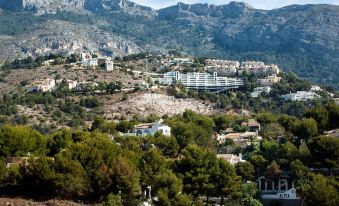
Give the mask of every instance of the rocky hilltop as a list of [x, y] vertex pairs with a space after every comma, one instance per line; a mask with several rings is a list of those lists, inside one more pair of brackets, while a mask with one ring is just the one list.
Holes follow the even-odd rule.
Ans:
[[28, 11], [32, 12], [37, 15], [50, 14], [54, 14], [61, 11], [87, 10], [95, 12], [108, 11], [112, 12], [117, 11], [123, 11], [127, 13], [133, 14], [144, 15], [151, 15], [156, 14], [154, 10], [148, 7], [141, 6], [129, 1], [125, 0], [0, 0], [0, 7], [12, 11]]
[[315, 81], [336, 84], [339, 88], [339, 6], [331, 5], [294, 5], [272, 10], [262, 10], [256, 9], [247, 4], [239, 2], [232, 2], [226, 5], [217, 6], [208, 4], [187, 4], [181, 3], [164, 9], [156, 10], [136, 4], [127, 0], [0, 0], [0, 8], [4, 9], [0, 14], [0, 36], [1, 48], [5, 51], [0, 55], [0, 59], [15, 58], [30, 55], [37, 55], [52, 52], [62, 51], [95, 50], [105, 54], [121, 55], [141, 51], [166, 51], [174, 49], [178, 49], [188, 54], [218, 58], [244, 60], [260, 60], [269, 63], [276, 63], [285, 70], [290, 70], [305, 78], [309, 78]]
[[257, 11], [252, 7], [246, 3], [238, 2], [232, 2], [227, 5], [218, 6], [209, 4], [189, 4], [179, 3], [176, 5], [166, 8], [158, 10], [160, 17], [170, 18], [187, 17], [195, 17], [199, 16], [206, 17], [219, 17], [236, 18], [252, 12]]
[[48, 13], [56, 13], [57, 11], [64, 10], [76, 9], [80, 9], [84, 7], [85, 0], [0, 0], [0, 5], [2, 8], [7, 9], [13, 11], [32, 11], [37, 14], [40, 15]]

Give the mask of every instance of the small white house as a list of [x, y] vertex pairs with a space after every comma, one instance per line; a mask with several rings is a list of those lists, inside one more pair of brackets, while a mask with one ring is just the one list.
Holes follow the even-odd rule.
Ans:
[[262, 92], [271, 93], [269, 92], [273, 89], [272, 88], [268, 86], [263, 86], [265, 87], [258, 87], [254, 88], [254, 92]]
[[272, 88], [268, 86], [263, 86], [265, 87], [257, 87], [253, 89], [255, 90], [251, 93], [251, 97], [254, 98], [260, 97], [259, 96], [260, 94], [264, 92], [264, 93], [269, 94], [272, 89]]
[[222, 159], [227, 161], [231, 164], [234, 165], [240, 162], [244, 162], [246, 161], [242, 159], [242, 155], [240, 152], [239, 156], [232, 154], [217, 154], [217, 158]]
[[82, 58], [81, 62], [83, 65], [84, 66], [93, 67], [97, 67], [98, 65], [98, 58], [92, 58], [92, 55], [91, 55], [87, 53], [82, 53], [81, 56], [81, 60]]
[[42, 62], [42, 65], [45, 66], [49, 66], [54, 63], [55, 60], [51, 59], [52, 60], [47, 60]]
[[55, 80], [50, 78], [46, 78], [46, 79], [39, 80], [34, 82], [30, 85], [26, 86], [26, 92], [49, 92], [53, 91], [56, 87], [56, 82]]
[[311, 91], [323, 91], [322, 88], [316, 85], [312, 85], [311, 87]]
[[78, 82], [74, 80], [67, 80], [68, 89], [71, 89], [69, 90], [74, 89], [77, 87]]
[[162, 134], [166, 136], [170, 136], [171, 134], [171, 128], [163, 123], [163, 121], [162, 119], [158, 121], [153, 123], [140, 124], [135, 126], [133, 132], [136, 136], [154, 135], [156, 132], [160, 131]]
[[114, 67], [114, 64], [112, 60], [106, 60], [105, 63], [105, 69], [108, 71], [113, 71]]
[[78, 83], [76, 80], [63, 79], [59, 79], [57, 80], [56, 81], [56, 85], [59, 86], [63, 83], [67, 86], [67, 88], [71, 90], [72, 89], [76, 88]]

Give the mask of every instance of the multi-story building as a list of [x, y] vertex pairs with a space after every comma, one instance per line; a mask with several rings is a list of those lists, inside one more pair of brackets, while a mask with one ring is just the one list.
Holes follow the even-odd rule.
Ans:
[[205, 65], [208, 66], [219, 66], [230, 67], [239, 68], [240, 66], [240, 62], [238, 61], [221, 60], [219, 59], [206, 59], [205, 61]]
[[236, 61], [219, 60], [211, 59], [207, 59], [205, 62], [205, 70], [211, 73], [218, 72], [216, 73], [220, 76], [229, 76], [236, 75], [237, 73], [237, 71], [240, 66], [240, 62]]
[[246, 61], [247, 62], [242, 62], [241, 67], [238, 72], [240, 74], [242, 74], [244, 72], [248, 73], [261, 74], [279, 74], [280, 72], [280, 70], [277, 65], [272, 64], [270, 65], [265, 65], [264, 62]]
[[296, 93], [292, 93], [283, 95], [281, 97], [286, 101], [290, 100], [293, 101], [305, 101], [314, 99], [318, 98], [322, 97], [321, 96], [313, 92], [301, 91], [297, 91]]
[[167, 85], [171, 84], [175, 82], [179, 82], [183, 84], [186, 88], [190, 89], [203, 90], [222, 90], [234, 88], [238, 88], [244, 84], [243, 80], [235, 78], [222, 77], [218, 77], [216, 72], [212, 74], [206, 73], [192, 73], [182, 74], [178, 72], [169, 72], [163, 75], [165, 76], [161, 80], [160, 78], [160, 83]]
[[219, 60], [211, 59], [207, 59], [205, 62], [205, 70], [211, 73], [217, 72], [219, 76], [229, 76], [238, 74], [239, 75], [243, 74], [243, 72], [257, 74], [279, 74], [280, 70], [278, 66], [273, 64], [267, 65], [263, 62], [248, 61], [240, 63], [241, 62], [235, 61]]
[[271, 75], [270, 75], [266, 77], [263, 79], [259, 79], [258, 78], [257, 83], [263, 86], [272, 86], [272, 85], [281, 81], [281, 77], [279, 77], [275, 74]]

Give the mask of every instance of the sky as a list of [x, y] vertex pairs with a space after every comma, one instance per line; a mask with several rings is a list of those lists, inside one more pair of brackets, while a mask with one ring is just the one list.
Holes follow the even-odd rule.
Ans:
[[[289, 5], [294, 4], [332, 4], [339, 5], [339, 0], [240, 0], [244, 2], [245, 2], [258, 9], [271, 9], [278, 8]], [[177, 2], [182, 2], [190, 4], [197, 3], [205, 3], [219, 5], [226, 4], [230, 2], [232, 0], [130, 0], [132, 1], [142, 5], [148, 6], [157, 9], [166, 7], [177, 4]]]

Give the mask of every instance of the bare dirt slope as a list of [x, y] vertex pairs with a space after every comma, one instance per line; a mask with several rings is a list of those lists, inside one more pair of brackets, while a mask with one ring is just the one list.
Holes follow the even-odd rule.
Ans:
[[42, 202], [38, 202], [36, 201], [18, 198], [0, 198], [0, 206], [89, 206], [91, 205], [80, 204], [68, 201], [62, 200], [50, 200]]
[[108, 118], [123, 116], [127, 117], [131, 117], [134, 115], [139, 115], [144, 118], [150, 114], [156, 114], [157, 116], [161, 116], [166, 114], [170, 116], [182, 113], [186, 110], [191, 110], [201, 114], [210, 114], [214, 111], [211, 103], [206, 102], [194, 99], [178, 99], [174, 97], [165, 94], [149, 93], [144, 93], [131, 96], [126, 100], [119, 102], [113, 105], [109, 109], [108, 107], [105, 116]]

